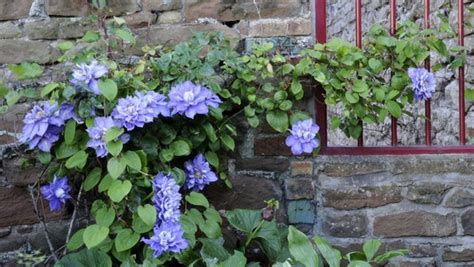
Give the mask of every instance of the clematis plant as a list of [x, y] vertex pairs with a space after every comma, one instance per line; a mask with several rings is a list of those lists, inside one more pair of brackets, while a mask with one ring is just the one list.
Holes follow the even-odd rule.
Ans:
[[[168, 50], [149, 49], [136, 64], [124, 65], [118, 59], [103, 57], [104, 51], [91, 50], [76, 56], [71, 49], [62, 58], [76, 63], [67, 73], [70, 77], [65, 81], [57, 81], [44, 87], [41, 93], [42, 97], [25, 117], [25, 125], [20, 141], [28, 146], [28, 152], [48, 166], [50, 177], [42, 177], [41, 195], [49, 202], [51, 211], [58, 213], [69, 200], [78, 210], [82, 202], [81, 197], [91, 199], [89, 224], [73, 232], [66, 247], [72, 257], [88, 251], [100, 254], [105, 261], [149, 265], [188, 266], [201, 259], [199, 250], [222, 239], [222, 215], [209, 202], [203, 192], [215, 183], [231, 184], [226, 172], [226, 154], [236, 150], [235, 137], [242, 131], [235, 126], [238, 121], [244, 119], [250, 127], [257, 127], [262, 117], [277, 131], [286, 134], [290, 124], [310, 117], [303, 112], [290, 110], [288, 104], [301, 99], [303, 91], [297, 88], [288, 93], [285, 84], [265, 84], [265, 90], [259, 89], [261, 80], [270, 78], [281, 79], [294, 75], [285, 68], [286, 58], [272, 52], [272, 46], [267, 44], [256, 47], [251, 57], [238, 54], [220, 34], [197, 34], [187, 45]], [[317, 146], [314, 130], [312, 125], [291, 132], [299, 138], [301, 152], [308, 153]], [[277, 254], [283, 248], [272, 246], [273, 253]], [[279, 234], [277, 226], [272, 226], [273, 234]], [[222, 77], [228, 77], [228, 81], [222, 82]]]

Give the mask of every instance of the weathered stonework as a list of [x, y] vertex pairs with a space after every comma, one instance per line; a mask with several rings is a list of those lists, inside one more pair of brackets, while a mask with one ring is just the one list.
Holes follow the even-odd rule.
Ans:
[[[321, 235], [345, 253], [360, 249], [364, 240], [378, 238], [384, 243], [382, 250], [408, 248], [410, 253], [386, 266], [474, 266], [471, 243], [474, 235], [473, 183], [474, 155], [414, 156], [305, 156], [291, 157], [291, 153], [284, 143], [286, 135], [277, 133], [262, 120], [262, 127], [249, 132], [240, 139], [242, 148], [228, 164], [233, 186], [232, 191], [221, 184], [209, 187], [206, 192], [214, 206], [219, 209], [244, 208], [260, 209], [266, 206], [264, 200], [275, 199], [281, 201], [277, 217], [279, 221], [293, 224], [306, 233]], [[121, 16], [137, 35], [137, 47], [126, 52], [141, 55], [140, 45], [172, 45], [188, 39], [194, 31], [220, 31], [232, 39], [234, 47], [249, 51], [253, 44], [270, 41], [288, 55], [293, 55], [302, 47], [311, 45], [312, 18], [308, 0], [258, 0], [255, 7], [254, 0], [109, 0], [111, 6], [109, 15]], [[38, 88], [54, 79], [67, 80], [71, 66], [55, 63], [60, 55], [54, 47], [63, 40], [73, 41], [89, 30], [96, 30], [96, 22], [81, 17], [92, 12], [86, 0], [44, 0], [44, 8], [38, 0], [0, 0], [0, 80], [17, 88], [29, 87]], [[5, 148], [13, 145], [22, 126], [21, 118], [29, 108], [28, 104], [21, 104], [0, 117], [0, 169], [0, 253], [0, 266], [5, 255], [15, 255], [14, 250], [25, 248], [29, 243], [36, 249], [47, 251], [42, 230], [39, 226], [26, 189], [35, 179], [40, 167], [20, 169], [20, 158], [5, 152]], [[433, 99], [433, 133], [437, 144], [457, 144], [457, 120], [451, 119], [456, 116], [458, 93], [456, 74], [453, 70], [441, 69], [436, 75], [440, 85]], [[354, 39], [354, 4], [339, 0], [328, 0], [328, 38], [341, 37], [350, 41]], [[47, 64], [44, 75], [39, 81], [16, 81], [5, 65], [25, 61]], [[388, 0], [364, 1], [363, 14], [363, 28], [365, 32], [374, 21], [388, 25]], [[423, 139], [423, 120], [405, 117], [400, 120], [400, 143], [413, 145]], [[397, 1], [399, 13], [421, 18], [422, 2], [411, 0]], [[384, 126], [366, 132], [366, 144], [386, 144], [389, 127]], [[54, 234], [55, 246], [61, 246], [67, 221], [51, 221], [46, 224]], [[474, 64], [473, 30], [466, 29], [467, 61], [469, 65]], [[314, 84], [306, 84], [307, 102], [299, 105], [312, 113]], [[330, 133], [330, 142], [340, 144], [355, 143], [342, 137], [340, 132]], [[466, 70], [467, 88], [474, 87], [474, 69], [470, 65]], [[466, 118], [470, 136], [474, 136], [474, 116], [471, 111]], [[445, 8], [447, 0], [432, 1], [432, 11]], [[47, 213], [47, 219], [56, 220], [69, 216], [67, 208], [64, 213], [57, 216]], [[474, 24], [474, 16], [466, 14], [466, 19]], [[455, 26], [455, 17], [451, 11], [450, 22]], [[433, 25], [436, 25], [436, 16], [432, 13]]]

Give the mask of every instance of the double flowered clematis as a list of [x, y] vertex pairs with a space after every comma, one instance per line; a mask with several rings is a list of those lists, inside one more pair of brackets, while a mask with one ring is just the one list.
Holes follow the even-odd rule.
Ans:
[[436, 89], [437, 83], [434, 74], [423, 68], [408, 68], [408, 74], [412, 81], [412, 87], [414, 91], [415, 99], [416, 101], [427, 100], [431, 98]]
[[40, 188], [40, 191], [44, 198], [48, 200], [50, 209], [51, 211], [58, 212], [62, 210], [63, 204], [65, 204], [67, 200], [71, 198], [70, 194], [71, 188], [68, 183], [67, 177], [62, 177], [60, 180], [55, 174], [53, 181], [49, 185], [45, 185]]
[[209, 111], [209, 107], [218, 108], [222, 102], [217, 95], [207, 88], [201, 85], [196, 85], [190, 81], [186, 81], [172, 87], [169, 93], [169, 106], [172, 111], [172, 115], [177, 114], [184, 115], [189, 118], [194, 119], [196, 114], [200, 114], [207, 115]]
[[92, 92], [97, 95], [100, 95], [100, 91], [97, 83], [98, 79], [102, 77], [108, 73], [107, 65], [99, 64], [94, 60], [89, 64], [82, 63], [75, 66], [77, 67], [73, 71], [71, 83], [76, 86], [82, 88], [86, 89], [88, 91]]
[[[93, 127], [87, 129], [88, 134], [90, 139], [87, 143], [87, 147], [95, 149], [97, 157], [105, 157], [108, 153], [107, 147], [107, 143], [105, 140], [105, 136], [108, 130], [114, 127], [120, 127], [111, 117], [96, 117], [94, 121]], [[129, 141], [129, 134], [124, 134], [119, 137], [121, 141], [125, 144]]]
[[153, 186], [155, 193], [153, 200], [155, 207], [157, 211], [157, 216], [160, 223], [164, 222], [168, 222], [179, 223], [180, 211], [180, 202], [182, 198], [181, 194], [179, 192], [179, 187], [174, 179], [169, 175], [165, 175], [161, 172], [156, 175], [156, 176], [153, 182]]
[[44, 152], [49, 152], [54, 143], [58, 141], [61, 133], [67, 120], [72, 119], [80, 120], [74, 112], [74, 106], [67, 103], [62, 104], [60, 108], [56, 103], [51, 103], [47, 101], [43, 101], [33, 106], [33, 107], [26, 115], [23, 121], [24, 125], [19, 142], [28, 144], [30, 150], [36, 148]]
[[293, 124], [290, 130], [291, 135], [287, 137], [285, 141], [286, 145], [290, 147], [293, 155], [300, 155], [304, 153], [310, 153], [316, 148], [320, 145], [320, 143], [316, 136], [319, 131], [319, 126], [314, 123], [312, 119], [306, 119], [308, 120], [299, 121]]
[[185, 184], [186, 188], [191, 189], [195, 191], [199, 191], [203, 190], [205, 186], [209, 184], [218, 180], [217, 176], [211, 169], [209, 164], [205, 158], [202, 154], [198, 154], [194, 159], [189, 161], [185, 162], [185, 166], [186, 180]]
[[179, 187], [173, 177], [160, 172], [156, 176], [153, 182], [153, 186], [155, 193], [153, 200], [157, 213], [157, 219], [153, 231], [153, 235], [149, 238], [142, 238], [142, 241], [150, 247], [153, 251], [153, 256], [158, 257], [165, 252], [171, 252], [178, 253], [183, 249], [187, 248], [188, 244], [187, 240], [183, 238], [184, 233], [179, 222], [180, 212], [180, 204], [182, 197], [179, 191]]
[[181, 227], [179, 223], [164, 222], [163, 224], [155, 226], [153, 230], [154, 234], [148, 239], [146, 238], [142, 238], [142, 241], [150, 247], [153, 251], [153, 256], [157, 258], [161, 256], [164, 252], [171, 252], [178, 253], [182, 250], [187, 248], [188, 244], [187, 240], [183, 238], [184, 232]]
[[142, 128], [147, 123], [151, 122], [160, 115], [165, 116], [170, 116], [170, 110], [164, 96], [152, 91], [146, 93], [136, 92], [134, 96], [128, 96], [128, 97], [119, 99], [118, 104], [112, 112], [111, 115], [118, 123], [129, 131], [133, 130], [136, 127]]

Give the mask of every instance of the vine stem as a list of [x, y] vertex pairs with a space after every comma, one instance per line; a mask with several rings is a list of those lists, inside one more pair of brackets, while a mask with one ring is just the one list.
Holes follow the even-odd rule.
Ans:
[[72, 232], [72, 228], [73, 228], [79, 206], [79, 204], [81, 197], [83, 189], [84, 183], [81, 183], [81, 184], [77, 197], [76, 204], [74, 208], [71, 220], [69, 224], [68, 232], [67, 233], [65, 243], [66, 245], [62, 253], [63, 256], [66, 255], [67, 251], [67, 243], [69, 242]]
[[49, 234], [45, 223], [43, 219], [40, 215], [38, 207], [34, 194], [34, 187], [31, 186], [27, 189], [29, 190], [36, 216], [39, 221], [43, 227], [46, 240], [48, 244], [49, 249], [56, 263], [58, 261], [58, 257], [57, 256], [53, 245], [49, 236]]

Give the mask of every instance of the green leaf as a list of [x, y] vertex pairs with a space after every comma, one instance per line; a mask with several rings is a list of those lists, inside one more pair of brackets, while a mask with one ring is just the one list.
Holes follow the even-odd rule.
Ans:
[[219, 168], [219, 160], [218, 156], [215, 152], [211, 151], [207, 151], [205, 154], [205, 156], [207, 160], [213, 167], [218, 168]]
[[218, 140], [216, 133], [213, 126], [208, 122], [204, 124], [203, 123], [203, 127], [206, 133], [209, 138], [210, 141], [214, 143], [215, 142]]
[[36, 78], [42, 75], [43, 72], [43, 68], [39, 65], [35, 63], [28, 63], [24, 62], [19, 65], [8, 65], [8, 69], [15, 75], [18, 80], [23, 80]]
[[51, 158], [52, 158], [51, 154], [47, 152], [42, 152], [42, 151], [38, 153], [38, 157], [39, 161], [43, 164], [49, 164], [47, 163], [51, 162]]
[[367, 261], [371, 261], [379, 249], [381, 245], [381, 242], [378, 240], [367, 240], [363, 245], [363, 250], [365, 254]]
[[355, 93], [349, 92], [345, 92], [345, 97], [348, 102], [352, 104], [358, 103], [359, 99], [359, 95]]
[[72, 253], [64, 256], [53, 266], [58, 267], [112, 267], [112, 261], [106, 252], [96, 249], [84, 249], [76, 253]]
[[156, 220], [157, 214], [155, 207], [149, 204], [144, 205], [146, 206], [139, 206], [137, 211], [139, 216], [143, 221], [146, 224], [152, 226], [154, 225]]
[[374, 260], [376, 263], [381, 264], [382, 264], [393, 258], [401, 256], [405, 256], [408, 252], [408, 250], [404, 249], [399, 250], [389, 251], [381, 255], [377, 256]]
[[292, 94], [296, 96], [297, 95], [301, 94], [303, 92], [303, 88], [299, 80], [294, 78], [291, 84], [290, 90]]
[[42, 97], [44, 97], [48, 95], [55, 89], [60, 85], [57, 83], [51, 83], [42, 88], [40, 95]]
[[201, 238], [198, 240], [202, 243], [202, 247], [200, 253], [203, 259], [204, 258], [215, 258], [219, 260], [220, 261], [225, 261], [230, 255], [224, 247], [223, 245], [225, 240], [221, 239], [215, 239]]
[[101, 181], [98, 187], [98, 191], [101, 192], [103, 192], [109, 189], [114, 180], [108, 173]]
[[115, 202], [119, 202], [123, 200], [123, 199], [130, 191], [132, 187], [131, 181], [127, 180], [123, 181], [119, 180], [115, 180], [110, 186], [110, 187], [107, 192], [107, 193], [111, 200]]
[[107, 168], [108, 172], [112, 178], [116, 179], [117, 178], [125, 171], [126, 166], [126, 162], [123, 160], [116, 157], [115, 157], [108, 159]]
[[64, 135], [65, 141], [66, 144], [70, 145], [74, 143], [74, 139], [76, 130], [76, 121], [74, 120], [69, 120], [66, 124]]
[[209, 203], [207, 199], [203, 194], [196, 192], [191, 192], [190, 194], [185, 197], [186, 201], [191, 204], [196, 206], [200, 206], [208, 208], [209, 207]]
[[298, 230], [293, 226], [289, 226], [289, 232], [288, 237], [289, 249], [290, 253], [294, 259], [302, 264], [307, 267], [315, 267], [319, 266], [319, 257], [306, 235]]
[[104, 141], [107, 142], [108, 142], [112, 141], [116, 139], [121, 135], [124, 133], [124, 129], [120, 129], [116, 127], [111, 127], [113, 128], [108, 129], [104, 137]]
[[57, 48], [63, 51], [65, 51], [69, 50], [74, 47], [74, 44], [72, 42], [68, 41], [66, 41], [59, 43], [57, 46]]
[[89, 191], [97, 185], [100, 180], [101, 176], [101, 169], [98, 167], [96, 167], [88, 174], [84, 182], [84, 189], [86, 192]]
[[174, 153], [172, 149], [161, 149], [159, 153], [160, 160], [162, 160], [164, 162], [170, 162], [174, 157]]
[[387, 100], [386, 105], [385, 103], [387, 109], [392, 116], [396, 118], [400, 118], [402, 112], [400, 106], [394, 101], [390, 101], [392, 100], [388, 101]]
[[125, 251], [131, 248], [139, 241], [140, 237], [140, 235], [136, 233], [129, 229], [125, 229], [120, 231], [117, 235], [115, 239], [115, 247], [118, 253], [119, 252]]
[[100, 38], [99, 32], [87, 31], [83, 37], [82, 36], [81, 41], [90, 43], [98, 41]]
[[121, 140], [116, 140], [118, 141], [111, 141], [107, 143], [107, 149], [110, 154], [115, 157], [119, 155], [123, 148], [123, 144]]
[[67, 249], [71, 251], [77, 250], [79, 248], [84, 244], [83, 239], [83, 234], [85, 230], [86, 229], [81, 229], [72, 235], [67, 245]]
[[382, 63], [377, 59], [373, 58], [370, 58], [368, 62], [370, 68], [376, 73], [382, 71], [383, 67]]
[[149, 225], [143, 222], [143, 220], [136, 214], [134, 214], [132, 223], [132, 227], [134, 231], [141, 234], [142, 233], [146, 233], [153, 229], [154, 226], [153, 225]]
[[18, 101], [21, 97], [20, 93], [19, 93], [16, 91], [10, 90], [5, 97], [7, 105], [10, 106], [12, 106], [18, 102]]
[[108, 207], [104, 207], [102, 208], [101, 208], [97, 211], [95, 216], [96, 222], [97, 224], [105, 227], [109, 227], [113, 222], [115, 219], [116, 214], [114, 209], [112, 207], [106, 208]]
[[183, 140], [178, 140], [171, 143], [170, 148], [172, 149], [175, 156], [186, 156], [190, 155], [191, 151], [191, 148], [187, 142]]
[[124, 156], [123, 158], [128, 166], [136, 170], [141, 170], [142, 167], [140, 158], [138, 154], [136, 152], [132, 151], [127, 151]]
[[208, 237], [214, 239], [219, 238], [222, 234], [220, 226], [217, 222], [211, 220], [207, 220], [203, 223], [199, 224], [199, 227], [202, 232]]
[[115, 33], [118, 37], [127, 42], [132, 44], [135, 43], [135, 39], [133, 35], [128, 31], [121, 29], [117, 29], [117, 31]]
[[234, 139], [230, 136], [226, 134], [222, 134], [220, 137], [220, 139], [225, 146], [232, 151], [234, 151], [235, 147], [235, 143]]
[[239, 251], [235, 250], [233, 255], [228, 258], [224, 261], [218, 264], [218, 267], [231, 267], [229, 266], [236, 267], [245, 267], [247, 262], [247, 260], [243, 253]]
[[318, 248], [319, 251], [329, 265], [331, 267], [339, 267], [340, 265], [341, 259], [342, 259], [340, 251], [337, 250], [331, 247], [329, 243], [325, 240], [317, 236], [316, 236], [312, 238]]
[[105, 79], [107, 80], [99, 80], [98, 82], [98, 86], [100, 91], [105, 98], [110, 101], [114, 100], [117, 95], [118, 91], [117, 85], [116, 84], [113, 80], [109, 79]]
[[357, 260], [355, 261], [351, 261], [348, 265], [348, 267], [371, 267], [371, 266], [368, 262]]
[[356, 93], [357, 92], [361, 94], [364, 93], [368, 91], [368, 86], [366, 82], [362, 80], [355, 80], [353, 83], [353, 89]]
[[107, 238], [107, 237], [109, 233], [109, 228], [96, 224], [92, 224], [94, 225], [89, 225], [85, 230], [83, 234], [83, 239], [84, 243], [88, 249], [90, 249], [98, 245]]
[[73, 156], [68, 159], [65, 164], [66, 168], [71, 169], [75, 167], [77, 167], [80, 169], [82, 169], [85, 165], [87, 162], [88, 154], [84, 151], [81, 150], [81, 151], [76, 152]]
[[266, 115], [266, 119], [270, 126], [277, 131], [282, 133], [288, 130], [289, 125], [289, 121], [287, 113], [284, 112], [279, 110], [273, 110], [275, 111], [271, 111]]
[[260, 210], [238, 209], [234, 209], [226, 212], [226, 217], [230, 224], [237, 229], [245, 233], [249, 233], [259, 224], [262, 219]]
[[290, 123], [293, 124], [299, 121], [302, 121], [311, 118], [308, 114], [301, 112], [295, 112], [291, 114], [290, 119]]

